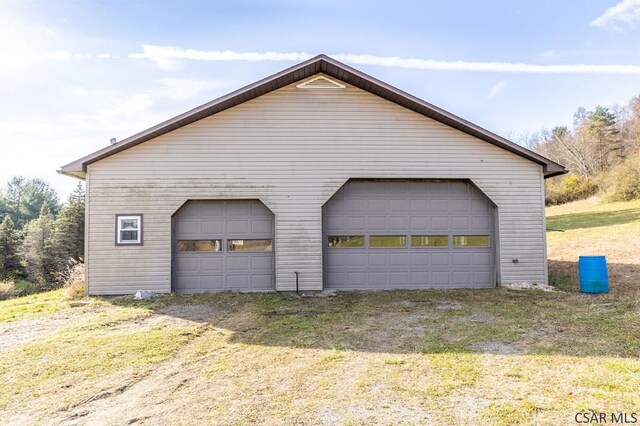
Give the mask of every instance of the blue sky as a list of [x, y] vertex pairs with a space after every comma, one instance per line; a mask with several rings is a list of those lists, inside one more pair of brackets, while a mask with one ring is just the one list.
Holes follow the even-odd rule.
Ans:
[[514, 138], [559, 124], [570, 124], [576, 107], [623, 104], [640, 93], [640, 0], [478, 1], [268, 1], [72, 1], [0, 0], [0, 185], [14, 175], [45, 178], [65, 197], [77, 182], [54, 172], [62, 165], [105, 146], [111, 137], [121, 139], [198, 105], [278, 71], [317, 53], [326, 53], [361, 70], [502, 135]]

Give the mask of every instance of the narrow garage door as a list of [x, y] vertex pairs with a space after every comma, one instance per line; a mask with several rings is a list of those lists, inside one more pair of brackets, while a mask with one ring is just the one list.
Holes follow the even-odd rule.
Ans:
[[340, 290], [365, 289], [486, 287], [495, 286], [495, 240], [492, 203], [467, 181], [372, 181], [350, 180], [323, 206], [323, 234], [324, 288]]
[[173, 247], [174, 253], [173, 290], [180, 293], [214, 292], [228, 290], [249, 292], [275, 290], [273, 241], [274, 237], [274, 214], [258, 200], [234, 200], [232, 201], [188, 201], [174, 216]]

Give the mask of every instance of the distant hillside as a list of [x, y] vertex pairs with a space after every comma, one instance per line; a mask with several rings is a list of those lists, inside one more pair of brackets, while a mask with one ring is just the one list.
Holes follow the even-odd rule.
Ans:
[[576, 200], [585, 199], [597, 193], [606, 201], [622, 201], [640, 198], [640, 96], [636, 96], [624, 107], [597, 107], [592, 111], [588, 111], [581, 107], [575, 113], [572, 127], [558, 126], [550, 130], [543, 130], [528, 141], [528, 146], [537, 152], [570, 169], [570, 174], [546, 180], [547, 205], [560, 204]]

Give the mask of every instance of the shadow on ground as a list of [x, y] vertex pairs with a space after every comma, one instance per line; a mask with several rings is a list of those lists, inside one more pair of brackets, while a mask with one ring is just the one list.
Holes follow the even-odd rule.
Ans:
[[[113, 304], [147, 306], [156, 313], [206, 324], [213, 328], [231, 331], [228, 343], [393, 353], [438, 353], [555, 354], [574, 356], [611, 356], [640, 357], [640, 309], [637, 296], [640, 271], [638, 265], [610, 264], [612, 293], [605, 295], [583, 295], [578, 292], [575, 262], [550, 262], [551, 280], [561, 291], [553, 292], [508, 290], [503, 288], [482, 290], [352, 292], [341, 292], [331, 296], [325, 294], [302, 297], [277, 293], [257, 294], [222, 293], [187, 296], [169, 295], [149, 302], [135, 301], [128, 297], [103, 298]], [[637, 298], [631, 298], [633, 288]]]

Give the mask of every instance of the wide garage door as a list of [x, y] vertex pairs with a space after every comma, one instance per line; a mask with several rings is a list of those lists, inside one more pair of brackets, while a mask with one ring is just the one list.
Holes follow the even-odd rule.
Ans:
[[240, 291], [269, 291], [275, 289], [274, 258], [274, 214], [258, 200], [234, 200], [232, 201], [189, 201], [174, 215], [173, 224], [173, 280], [173, 290], [180, 293], [214, 292], [227, 290]]
[[493, 287], [496, 281], [495, 266], [495, 240], [492, 203], [467, 181], [444, 180], [440, 181], [408, 181], [350, 180], [323, 206], [323, 236], [324, 288], [337, 290], [414, 288]]

